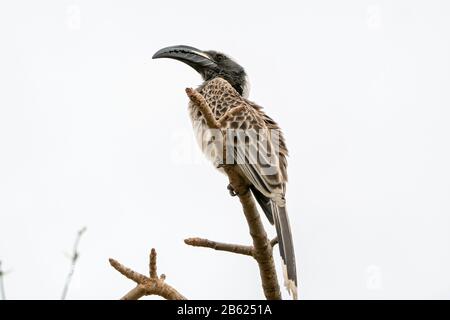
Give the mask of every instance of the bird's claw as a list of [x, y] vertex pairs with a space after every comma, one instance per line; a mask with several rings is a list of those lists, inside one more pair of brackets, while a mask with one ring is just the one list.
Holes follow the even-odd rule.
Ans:
[[237, 195], [237, 194], [234, 189], [232, 185], [230, 184], [228, 184], [227, 189], [228, 189], [231, 196], [233, 197]]

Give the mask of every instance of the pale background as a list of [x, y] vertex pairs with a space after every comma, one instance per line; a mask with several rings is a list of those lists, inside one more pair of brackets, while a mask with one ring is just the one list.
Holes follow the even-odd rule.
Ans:
[[153, 53], [164, 46], [182, 44], [224, 51], [237, 59], [247, 70], [252, 84], [251, 99], [264, 106], [284, 129], [290, 151], [289, 165], [288, 206], [295, 238], [301, 299], [334, 298], [450, 298], [450, 2], [446, 1], [143, 1], [1, 1], [0, 11], [0, 257], [8, 274], [4, 277], [7, 299], [59, 299], [70, 262], [65, 253], [70, 253], [77, 229], [88, 226], [80, 245], [81, 255], [69, 293], [68, 299], [117, 299], [134, 285], [111, 268], [107, 257], [113, 257], [141, 272], [147, 272], [147, 255], [152, 246], [159, 250], [159, 270], [167, 274], [167, 281], [189, 298], [263, 299], [256, 264], [250, 258], [186, 246], [182, 239], [193, 235], [248, 245], [250, 239], [238, 201], [226, 193], [227, 180], [203, 160], [190, 131], [184, 87], [200, 85], [200, 78], [192, 68], [172, 60], [150, 60]]

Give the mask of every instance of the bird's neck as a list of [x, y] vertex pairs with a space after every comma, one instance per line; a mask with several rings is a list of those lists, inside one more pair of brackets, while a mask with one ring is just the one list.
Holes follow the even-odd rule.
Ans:
[[[250, 84], [247, 76], [243, 79], [237, 84], [229, 81], [225, 78], [225, 77], [217, 76], [225, 80], [227, 80], [234, 89], [244, 98], [248, 98], [249, 96], [250, 88]], [[205, 80], [198, 88], [200, 90], [208, 84], [208, 82], [218, 77], [213, 78]]]

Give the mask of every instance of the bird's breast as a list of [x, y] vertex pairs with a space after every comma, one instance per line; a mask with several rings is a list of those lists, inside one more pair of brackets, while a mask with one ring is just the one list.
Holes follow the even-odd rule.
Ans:
[[[217, 168], [222, 163], [223, 157], [223, 136], [220, 129], [212, 129], [207, 126], [206, 121], [199, 109], [193, 103], [189, 103], [189, 113], [193, 128], [195, 138], [201, 150], [208, 160], [212, 162]], [[223, 111], [216, 108], [217, 104], [212, 104], [206, 96], [205, 98], [207, 102], [216, 118], [216, 119], [223, 115]], [[220, 171], [224, 171], [221, 168]]]

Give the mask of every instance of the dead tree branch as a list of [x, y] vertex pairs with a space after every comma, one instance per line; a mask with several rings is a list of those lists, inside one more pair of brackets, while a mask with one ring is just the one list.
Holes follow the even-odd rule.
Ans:
[[[254, 257], [255, 251], [253, 246], [244, 245], [236, 244], [231, 244], [213, 241], [208, 239], [200, 238], [196, 237], [194, 238], [190, 238], [183, 240], [186, 244], [191, 246], [198, 247], [210, 248], [219, 251], [225, 251], [233, 253], [245, 255]], [[277, 244], [277, 239], [276, 237], [269, 242], [272, 248]]]
[[254, 251], [252, 246], [241, 245], [235, 244], [230, 244], [213, 241], [207, 239], [199, 238], [189, 238], [184, 240], [185, 243], [191, 246], [200, 247], [211, 248], [215, 250], [221, 251], [225, 251], [249, 256], [254, 256]]
[[[223, 165], [222, 167], [228, 176], [230, 183], [240, 200], [248, 225], [250, 234], [253, 240], [252, 255], [258, 263], [263, 290], [266, 298], [270, 300], [277, 300], [281, 299], [281, 294], [272, 253], [272, 246], [268, 238], [256, 207], [254, 199], [249, 191], [249, 187], [240, 174], [236, 166], [230, 165]], [[197, 91], [187, 87], [186, 92], [190, 100], [197, 106], [204, 117], [208, 126], [212, 129], [221, 129], [223, 120], [229, 118], [226, 113], [221, 119], [217, 120], [214, 116], [204, 97]], [[234, 112], [233, 108], [230, 112]]]
[[136, 282], [137, 286], [131, 290], [120, 299], [122, 300], [137, 300], [146, 295], [157, 295], [169, 300], [186, 300], [186, 298], [175, 289], [165, 282], [165, 275], [161, 274], [158, 278], [156, 259], [157, 255], [155, 249], [151, 249], [149, 261], [149, 276], [146, 276], [126, 267], [114, 259], [109, 259], [110, 265], [123, 275], [133, 281]]
[[61, 298], [63, 300], [65, 300], [67, 295], [70, 284], [72, 279], [79, 256], [78, 248], [81, 237], [84, 233], [86, 231], [86, 227], [84, 227], [77, 232], [77, 236], [74, 243], [73, 250], [71, 257], [71, 266], [68, 275], [67, 275], [63, 291]]

